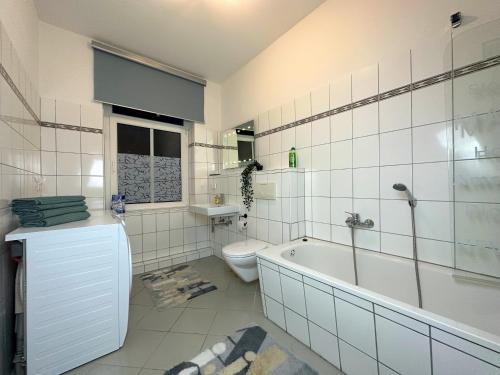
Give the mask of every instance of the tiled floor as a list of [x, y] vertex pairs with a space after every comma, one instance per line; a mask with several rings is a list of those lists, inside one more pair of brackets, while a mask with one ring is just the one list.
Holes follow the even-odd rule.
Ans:
[[311, 351], [311, 350], [266, 319], [263, 315], [258, 282], [247, 284], [242, 282], [227, 266], [223, 261], [215, 257], [190, 262], [205, 278], [212, 281], [218, 286], [218, 290], [199, 297], [179, 307], [170, 308], [160, 312], [155, 309], [147, 291], [143, 289], [141, 281], [134, 279], [130, 309], [129, 330], [124, 346], [119, 350], [88, 364], [67, 373], [77, 375], [162, 375], [164, 371], [184, 360], [188, 360], [206, 348], [245, 325], [252, 322], [259, 324], [272, 335], [275, 340], [317, 370], [319, 374], [341, 374], [337, 369]]

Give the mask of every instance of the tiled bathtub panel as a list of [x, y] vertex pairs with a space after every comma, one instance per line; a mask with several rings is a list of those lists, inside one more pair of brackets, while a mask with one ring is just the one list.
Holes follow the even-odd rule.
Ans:
[[496, 375], [500, 374], [500, 368], [494, 366], [486, 362], [480, 360], [470, 355], [446, 345], [438, 341], [432, 340], [432, 357], [433, 375], [445, 375], [468, 374], [479, 374]]
[[339, 341], [340, 357], [342, 371], [349, 375], [377, 375], [378, 373], [377, 361], [364, 353], [358, 350], [354, 347], [341, 340]]
[[310, 344], [309, 333], [307, 319], [291, 310], [285, 307], [285, 316], [287, 331], [289, 333], [307, 346], [311, 345]]
[[379, 363], [379, 375], [398, 375], [398, 373], [397, 373], [391, 369], [381, 363]]
[[403, 326], [393, 322], [383, 317], [377, 316], [375, 317], [376, 324], [378, 360], [386, 365], [402, 374], [415, 375], [422, 375], [431, 374], [431, 359], [429, 343], [429, 338], [421, 334]]
[[375, 314], [379, 315], [389, 320], [399, 324], [419, 333], [426, 336], [430, 336], [430, 327], [426, 324], [402, 314], [381, 306], [375, 304]]
[[262, 279], [262, 266], [260, 265], [260, 261], [261, 260], [257, 259], [258, 263], [258, 273], [260, 282], [259, 283], [261, 300], [262, 302], [263, 312], [265, 316], [267, 316], [267, 312], [266, 299], [264, 292]]
[[439, 329], [432, 327], [431, 330], [431, 335], [433, 339], [451, 347], [469, 354], [474, 357], [481, 360], [489, 363], [499, 368], [500, 368], [500, 352], [498, 351], [491, 350], [483, 346], [481, 346]]
[[[432, 327], [433, 334], [432, 353], [429, 332], [429, 325], [405, 315], [405, 310], [397, 311], [380, 306], [364, 298], [358, 297], [355, 291], [345, 291], [335, 288], [335, 308], [331, 323], [337, 327], [341, 369], [347, 374], [377, 374], [377, 357], [379, 361], [379, 375], [410, 374], [431, 374], [431, 358], [434, 374], [462, 374], [499, 375], [500, 353]], [[266, 316], [298, 339], [304, 342], [306, 329], [304, 325], [305, 318], [268, 296], [264, 296], [267, 311]], [[339, 368], [335, 345], [337, 336], [317, 325], [313, 320], [320, 321], [312, 312], [316, 312], [314, 308], [310, 309], [308, 301], [308, 315], [307, 320], [311, 349]], [[332, 299], [333, 295], [327, 292], [331, 287], [313, 280], [306, 276], [301, 276], [309, 283], [317, 286], [321, 284], [323, 290], [314, 289]], [[259, 262], [277, 269], [273, 273], [278, 274], [278, 265], [258, 257]], [[304, 284], [307, 302], [309, 288], [315, 289], [310, 284]], [[265, 281], [261, 276], [261, 292], [265, 293]], [[300, 273], [292, 272], [298, 282]], [[453, 364], [447, 365], [456, 360], [460, 365]]]
[[324, 329], [335, 334], [337, 333], [336, 329], [335, 312], [334, 300], [332, 295], [308, 285], [304, 285], [307, 309], [307, 318]]
[[302, 281], [298, 281], [292, 278], [285, 275], [280, 275], [281, 279], [281, 285], [284, 305], [303, 316], [306, 316], [306, 307], [304, 295], [304, 290]]
[[325, 359], [340, 369], [340, 363], [338, 342], [338, 338], [334, 335], [318, 326], [310, 321], [309, 322], [309, 329], [311, 349], [317, 353]]
[[361, 350], [372, 357], [376, 357], [375, 328], [373, 313], [356, 306], [338, 298], [335, 298], [335, 302], [337, 321], [338, 337]]
[[261, 267], [263, 288], [263, 292], [277, 301], [282, 302], [282, 297], [281, 288], [280, 277], [279, 273], [268, 268], [264, 266]]
[[284, 309], [283, 305], [269, 297], [265, 295], [265, 301], [267, 317], [269, 319], [286, 331], [286, 325], [285, 320]]

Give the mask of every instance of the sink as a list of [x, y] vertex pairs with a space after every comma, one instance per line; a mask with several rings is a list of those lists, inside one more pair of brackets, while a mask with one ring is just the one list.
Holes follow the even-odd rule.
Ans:
[[191, 212], [207, 216], [230, 216], [239, 214], [239, 207], [235, 205], [222, 205], [218, 206], [210, 204], [195, 204], [189, 206], [190, 213]]

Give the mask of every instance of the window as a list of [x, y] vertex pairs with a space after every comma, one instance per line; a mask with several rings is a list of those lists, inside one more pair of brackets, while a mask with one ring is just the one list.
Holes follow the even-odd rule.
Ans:
[[178, 126], [151, 121], [114, 115], [111, 119], [111, 149], [115, 151], [114, 160], [112, 160], [112, 178], [111, 185], [113, 194], [123, 194], [129, 207], [138, 209], [187, 205], [187, 141], [184, 128]]

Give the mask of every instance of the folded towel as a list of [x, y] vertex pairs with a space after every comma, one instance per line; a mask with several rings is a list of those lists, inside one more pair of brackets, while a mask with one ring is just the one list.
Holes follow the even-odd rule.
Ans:
[[19, 207], [43, 205], [63, 203], [84, 201], [86, 197], [82, 196], [53, 196], [49, 197], [40, 197], [28, 198], [14, 199], [11, 204], [14, 207]]
[[85, 205], [77, 205], [79, 206], [74, 206], [55, 209], [48, 210], [44, 210], [33, 213], [22, 213], [18, 214], [20, 217], [21, 222], [27, 222], [40, 220], [52, 217], [66, 214], [76, 212], [82, 212], [87, 211], [88, 207]]
[[82, 207], [86, 204], [84, 200], [83, 201], [79, 201], [63, 203], [45, 204], [36, 205], [16, 206], [12, 206], [12, 211], [16, 214], [20, 215], [27, 214], [38, 213], [43, 211], [63, 208], [72, 207]]
[[91, 216], [87, 211], [83, 212], [77, 212], [69, 213], [57, 216], [50, 217], [45, 219], [35, 220], [33, 221], [21, 222], [21, 226], [26, 227], [45, 227], [67, 223], [77, 221], [84, 220]]

